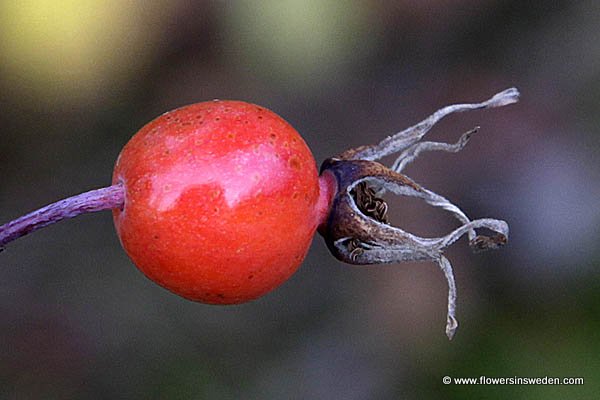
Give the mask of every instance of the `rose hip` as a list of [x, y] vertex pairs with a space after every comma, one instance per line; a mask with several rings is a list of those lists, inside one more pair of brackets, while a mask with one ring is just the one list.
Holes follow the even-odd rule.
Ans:
[[[518, 102], [519, 92], [512, 87], [483, 102], [449, 105], [437, 111], [421, 122], [375, 144], [348, 150], [324, 161], [319, 175], [311, 152], [296, 130], [276, 114], [260, 106], [238, 101], [216, 101], [194, 104], [165, 113], [142, 128], [124, 147], [116, 162], [111, 186], [86, 192], [46, 206], [0, 227], [0, 249], [9, 242], [50, 224], [88, 212], [112, 209], [117, 233], [126, 252], [136, 266], [150, 279], [171, 291], [190, 300], [214, 304], [231, 304], [245, 302], [264, 295], [289, 278], [303, 261], [317, 228], [333, 255], [344, 262], [361, 265], [418, 261], [434, 261], [440, 266], [449, 284], [446, 334], [452, 339], [458, 325], [455, 315], [456, 291], [452, 267], [442, 250], [466, 234], [474, 251], [497, 248], [507, 242], [508, 226], [504, 221], [488, 218], [472, 220], [459, 208], [443, 197], [419, 185], [400, 172], [423, 151], [459, 152], [478, 129], [468, 131], [454, 144], [422, 141], [423, 137], [439, 120], [452, 113], [503, 106]], [[385, 192], [419, 198], [431, 205], [452, 213], [462, 225], [440, 238], [422, 238], [390, 225], [387, 219], [387, 205], [382, 196]], [[389, 169], [375, 160], [397, 153], [397, 159]], [[491, 237], [476, 234], [480, 227], [495, 232]]]

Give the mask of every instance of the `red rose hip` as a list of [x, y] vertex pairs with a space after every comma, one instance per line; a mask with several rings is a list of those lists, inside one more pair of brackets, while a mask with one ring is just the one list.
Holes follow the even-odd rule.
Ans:
[[[179, 295], [191, 300], [215, 304], [235, 304], [255, 299], [277, 287], [295, 272], [306, 255], [313, 236], [318, 229], [333, 255], [341, 261], [356, 265], [427, 261], [436, 262], [446, 277], [448, 288], [446, 333], [451, 339], [459, 326], [455, 317], [456, 289], [452, 266], [442, 252], [464, 234], [475, 251], [497, 248], [507, 242], [508, 226], [504, 221], [488, 218], [472, 220], [458, 207], [443, 197], [419, 185], [400, 172], [422, 152], [431, 151], [457, 152], [465, 146], [477, 128], [464, 133], [454, 144], [422, 141], [423, 137], [439, 120], [452, 113], [504, 106], [518, 101], [519, 92], [511, 87], [483, 102], [450, 105], [440, 109], [422, 121], [375, 144], [351, 149], [324, 161], [318, 175], [312, 154], [300, 136], [288, 123], [272, 112], [256, 105], [237, 101], [217, 101], [194, 104], [164, 114], [145, 126], [125, 145], [116, 163], [111, 186], [86, 192], [54, 203], [0, 226], [0, 252], [5, 244], [47, 225], [88, 212], [112, 209], [117, 233], [125, 250], [136, 266], [151, 280]], [[387, 191], [402, 196], [417, 197], [454, 215], [462, 225], [439, 238], [421, 238], [389, 224], [387, 202], [380, 196]], [[393, 154], [398, 156], [390, 168], [376, 161]], [[476, 234], [478, 228], [490, 229], [495, 234], [489, 237]]]
[[116, 163], [112, 184], [122, 183], [125, 188], [124, 208], [113, 210], [115, 225], [124, 249], [138, 268], [153, 281], [188, 299], [210, 303], [228, 304], [244, 302], [259, 297], [282, 283], [294, 273], [306, 255], [327, 199], [318, 200], [320, 194], [316, 164], [310, 151], [298, 133], [285, 121], [274, 113], [255, 105], [237, 101], [215, 101], [191, 105], [164, 114], [145, 126], [126, 144]]

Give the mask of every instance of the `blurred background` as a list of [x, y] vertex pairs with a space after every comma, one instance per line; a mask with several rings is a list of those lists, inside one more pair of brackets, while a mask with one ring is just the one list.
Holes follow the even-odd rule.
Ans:
[[[495, 217], [507, 220], [511, 227], [510, 244], [500, 251], [473, 255], [464, 238], [446, 252], [454, 266], [459, 293], [458, 312], [461, 327], [452, 343], [444, 335], [447, 288], [443, 275], [432, 262], [357, 268], [335, 261], [318, 235], [300, 271], [281, 287], [253, 303], [222, 307], [187, 302], [145, 279], [121, 250], [108, 212], [84, 216], [51, 227], [12, 243], [0, 256], [0, 398], [13, 399], [241, 399], [436, 399], [443, 398], [534, 399], [591, 398], [600, 391], [600, 251], [599, 163], [600, 41], [600, 1], [442, 0], [363, 1], [265, 0], [259, 2], [106, 0], [0, 1], [0, 223], [53, 201], [110, 183], [113, 164], [122, 146], [144, 124], [168, 109], [213, 98], [246, 100], [266, 106], [284, 117], [303, 135], [319, 162], [347, 148], [373, 142], [415, 123], [447, 103], [483, 100], [512, 85], [522, 90], [522, 102], [509, 107], [452, 116], [433, 129], [430, 139], [454, 142], [461, 133], [479, 124], [482, 131], [458, 154], [428, 153], [406, 169], [406, 175], [457, 203], [473, 218]], [[457, 226], [451, 215], [405, 198], [391, 200], [392, 222], [418, 235], [442, 235]], [[585, 377], [585, 386], [459, 386], [442, 384], [444, 377], [498, 377], [531, 376]]]

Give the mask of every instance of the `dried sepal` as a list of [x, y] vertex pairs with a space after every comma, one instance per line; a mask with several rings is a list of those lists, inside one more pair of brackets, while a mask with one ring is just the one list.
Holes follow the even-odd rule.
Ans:
[[419, 123], [410, 127], [391, 136], [374, 145], [363, 146], [348, 150], [341, 154], [339, 158], [353, 160], [378, 160], [388, 155], [400, 152], [422, 139], [425, 134], [437, 123], [443, 118], [454, 113], [490, 108], [500, 107], [515, 103], [519, 100], [519, 91], [515, 88], [509, 88], [480, 103], [468, 103], [451, 105], [441, 108]]
[[[339, 259], [347, 263], [360, 265], [396, 263], [410, 261], [432, 261], [437, 263], [443, 272], [448, 283], [448, 310], [446, 328], [446, 335], [452, 340], [458, 326], [456, 315], [456, 287], [451, 262], [442, 254], [445, 249], [465, 234], [469, 237], [469, 243], [474, 252], [497, 248], [505, 244], [508, 238], [508, 225], [505, 221], [489, 218], [470, 220], [461, 209], [442, 196], [422, 187], [400, 172], [421, 153], [425, 151], [459, 152], [479, 128], [473, 129], [463, 134], [456, 143], [420, 142], [424, 135], [442, 118], [452, 113], [503, 106], [518, 101], [519, 92], [513, 87], [497, 94], [485, 102], [453, 105], [442, 108], [421, 122], [382, 141], [378, 144], [351, 149], [334, 158], [326, 160], [321, 167], [322, 174], [332, 174], [337, 182], [338, 188], [328, 220], [320, 229], [331, 252]], [[441, 208], [449, 212], [463, 224], [445, 236], [431, 238], [419, 237], [389, 224], [387, 218], [387, 205], [381, 196], [386, 190], [397, 195], [420, 198], [431, 206]], [[374, 161], [397, 152], [401, 153], [391, 168]], [[494, 236], [477, 235], [476, 229], [484, 228], [494, 232]]]
[[474, 134], [477, 133], [480, 127], [476, 127], [462, 134], [457, 142], [453, 144], [437, 142], [418, 142], [410, 146], [403, 151], [392, 166], [392, 169], [397, 172], [401, 172], [406, 166], [419, 156], [422, 152], [431, 151], [441, 151], [455, 153], [463, 149]]

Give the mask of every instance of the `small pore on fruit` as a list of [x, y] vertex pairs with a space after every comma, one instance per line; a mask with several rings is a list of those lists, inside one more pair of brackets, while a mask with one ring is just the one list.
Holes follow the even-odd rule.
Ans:
[[212, 199], [215, 200], [220, 196], [221, 192], [219, 189], [212, 189], [210, 193]]
[[291, 157], [288, 162], [291, 168], [293, 169], [300, 170], [301, 168], [301, 163], [298, 159], [297, 157]]

